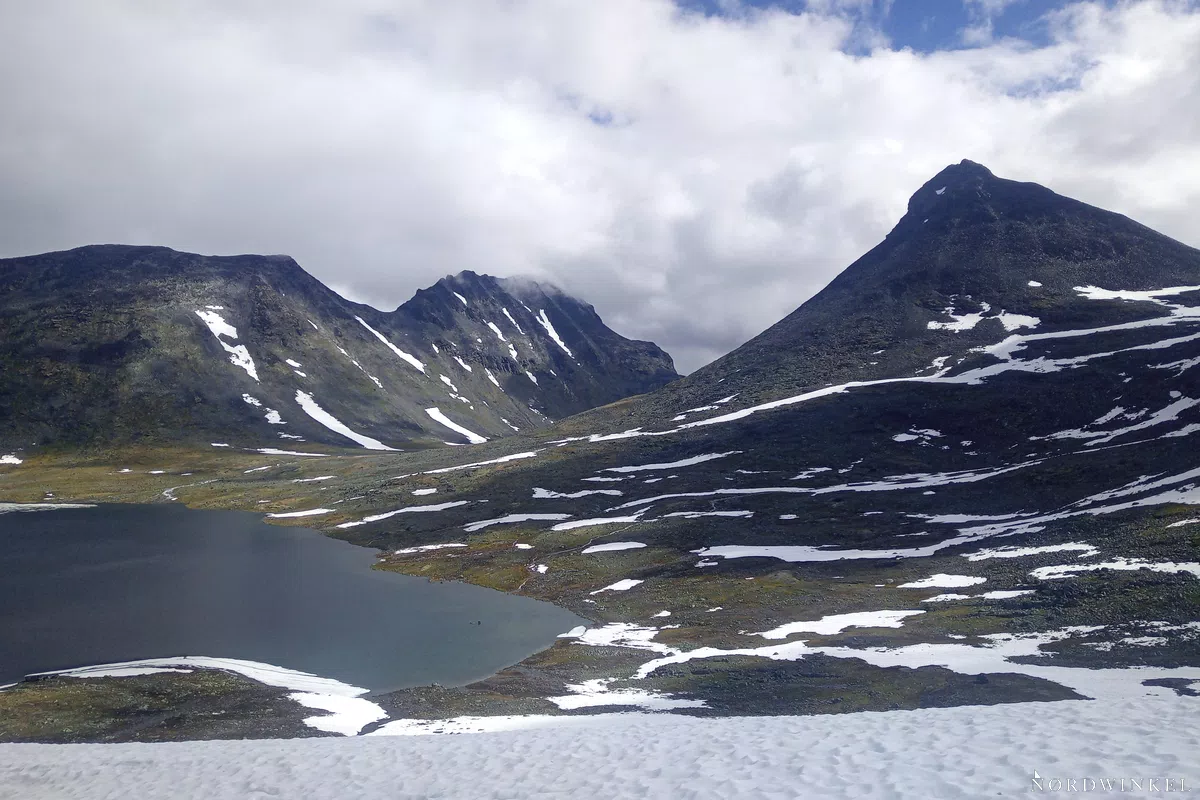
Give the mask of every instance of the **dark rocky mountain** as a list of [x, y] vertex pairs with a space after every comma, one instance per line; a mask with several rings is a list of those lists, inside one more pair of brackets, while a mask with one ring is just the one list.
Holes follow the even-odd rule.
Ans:
[[591, 307], [549, 286], [465, 273], [443, 279], [390, 314], [344, 300], [284, 256], [204, 257], [157, 247], [94, 246], [0, 262], [0, 442], [9, 449], [32, 444], [62, 448], [123, 443], [155, 444], [182, 441], [282, 448], [301, 441], [379, 449], [477, 441], [546, 425], [552, 420], [660, 386], [676, 377], [670, 357], [653, 344], [628, 340], [608, 329]]
[[[977, 348], [1012, 332], [1031, 331], [1019, 314], [1039, 319], [1036, 331], [1083, 327], [1169, 313], [1163, 306], [1093, 301], [1074, 289], [1081, 285], [1144, 289], [1200, 283], [1200, 252], [1120, 215], [1057, 194], [1043, 186], [998, 178], [980, 164], [965, 160], [940, 172], [911, 197], [906, 214], [880, 244], [858, 259], [808, 302], [749, 342], [655, 395], [653, 401], [621, 407], [610, 421], [650, 421], [670, 409], [700, 407], [737, 393], [736, 406], [826, 385], [935, 371], [934, 358], [956, 363]], [[606, 410], [581, 417], [584, 428], [608, 417]]]
[[525, 279], [500, 279], [467, 271], [440, 280], [432, 288], [420, 290], [397, 310], [388, 329], [423, 337], [440, 348], [456, 352], [464, 348], [489, 367], [509, 396], [516, 397], [553, 420], [659, 387], [677, 378], [670, 356], [651, 343], [629, 340], [608, 329], [593, 307], [552, 286]]

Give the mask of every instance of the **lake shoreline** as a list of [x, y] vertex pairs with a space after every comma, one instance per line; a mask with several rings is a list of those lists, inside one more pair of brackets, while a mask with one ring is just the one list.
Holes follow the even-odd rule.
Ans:
[[[495, 642], [497, 637], [504, 639], [503, 620], [519, 621], [522, 629], [529, 629], [532, 624], [529, 610], [536, 608], [539, 601], [507, 594], [504, 603], [499, 603], [500, 597], [492, 594], [493, 590], [460, 582], [429, 579], [412, 582], [412, 577], [399, 575], [389, 571], [376, 569], [381, 551], [329, 537], [307, 527], [266, 525], [266, 519], [260, 514], [239, 511], [227, 512], [185, 509], [173, 504], [167, 510], [160, 504], [94, 503], [81, 504], [53, 498], [37, 504], [21, 504], [21, 508], [10, 507], [0, 514], [0, 528], [4, 527], [4, 518], [9, 517], [10, 527], [28, 528], [31, 520], [35, 518], [49, 524], [53, 518], [60, 520], [62, 525], [74, 527], [80, 523], [79, 514], [102, 515], [106, 518], [136, 516], [140, 514], [160, 515], [165, 511], [175, 522], [182, 518], [194, 519], [212, 514], [231, 514], [250, 519], [271, 537], [279, 538], [284, 547], [281, 553], [289, 553], [286, 543], [306, 542], [310, 545], [317, 542], [327, 558], [331, 551], [340, 554], [335, 561], [344, 567], [347, 557], [359, 565], [355, 567], [360, 581], [375, 584], [404, 584], [411, 595], [414, 586], [425, 586], [430, 588], [418, 592], [444, 594], [448, 592], [459, 599], [451, 601], [449, 605], [458, 609], [455, 613], [467, 627], [468, 636], [472, 641]], [[169, 688], [171, 683], [179, 679], [183, 673], [164, 662], [183, 660], [178, 658], [167, 658], [172, 653], [153, 655], [143, 648], [142, 653], [157, 662], [163, 662], [157, 678], [147, 683], [147, 675], [123, 665], [128, 674], [120, 669], [100, 669], [99, 666], [108, 665], [115, 661], [125, 661], [119, 651], [108, 650], [118, 658], [91, 659], [84, 656], [60, 659], [58, 664], [50, 663], [51, 674], [41, 667], [8, 675], [10, 684], [0, 694], [12, 704], [14, 695], [24, 695], [22, 703], [37, 705], [36, 696], [40, 695], [50, 700], [56, 695], [61, 697], [72, 696], [77, 706], [87, 707], [99, 698], [102, 707], [109, 708], [115, 719], [129, 710], [123, 710], [120, 701], [104, 702], [103, 697], [108, 691], [105, 687], [111, 684], [119, 684], [126, 687], [116, 694], [135, 690], [142, 684], [160, 700], [173, 694], [179, 694], [176, 705], [182, 708], [190, 705], [189, 695], [194, 693], [185, 680], [177, 692]], [[436, 680], [410, 680], [398, 687], [375, 687], [371, 690], [361, 689], [357, 693], [365, 696], [354, 701], [379, 709], [373, 702], [373, 698], [413, 689], [420, 690], [442, 690], [470, 685], [486, 679], [556, 643], [555, 636], [586, 621], [555, 607], [552, 618], [564, 617], [561, 622], [554, 623], [538, 644], [523, 645], [518, 642], [528, 640], [528, 634], [522, 634], [515, 644], [506, 645], [511, 655], [485, 666], [472, 666], [475, 653], [462, 653], [454, 659], [455, 672], [450, 675], [436, 675]], [[262, 676], [241, 670], [242, 674], [233, 683], [239, 687], [234, 694], [240, 697], [253, 695], [263, 702], [273, 702], [295, 696], [273, 690], [269, 683], [262, 683]], [[218, 672], [231, 673], [228, 664], [219, 663], [221, 659], [237, 653], [225, 651], [216, 659], [207, 659], [211, 664], [187, 664], [188, 673]], [[0, 740], [13, 741], [38, 740], [57, 740], [51, 732], [45, 731], [31, 739], [16, 730], [20, 725], [0, 726]], [[59, 543], [51, 546], [56, 571], [60, 569], [63, 556], [72, 552], [72, 545]], [[336, 732], [347, 734], [357, 733], [363, 725], [379, 720], [373, 717], [361, 725], [342, 726]], [[477, 611], [461, 604], [465, 598], [482, 596]], [[78, 568], [87, 571], [103, 570], [103, 565], [91, 563], [86, 565], [69, 565], [68, 569]], [[330, 696], [317, 692], [315, 709], [331, 703]], [[210, 697], [206, 705], [212, 713], [225, 716], [227, 712], [214, 710], [222, 704]], [[23, 654], [23, 658], [29, 657], [20, 643], [9, 643], [10, 652]], [[67, 741], [91, 741], [112, 739], [96, 739], [89, 735], [68, 736]], [[496, 609], [506, 604], [519, 605], [522, 610], [503, 613]], [[286, 658], [262, 660], [260, 666], [288, 663]], [[212, 652], [207, 647], [184, 648], [182, 652], [199, 653]], [[323, 719], [319, 711], [315, 714], [310, 709], [304, 719]], [[255, 581], [263, 580], [269, 570], [259, 569]], [[263, 684], [260, 690], [247, 689], [243, 683]], [[432, 645], [432, 641], [415, 649], [423, 653]], [[444, 638], [448, 631], [438, 630], [433, 633], [438, 638]], [[9, 597], [22, 590], [9, 586]], [[67, 683], [75, 683], [84, 688], [65, 688]], [[22, 609], [9, 611], [9, 616], [22, 614]], [[385, 712], [378, 710], [378, 719], [387, 718]], [[102, 736], [120, 736], [120, 732], [109, 732]], [[292, 726], [287, 725], [288, 736], [296, 731]], [[23, 572], [28, 576], [29, 570], [14, 568], [14, 572]], [[91, 701], [83, 699], [90, 691], [93, 696]], [[61, 638], [71, 639], [70, 633], [62, 633]], [[155, 553], [151, 560], [162, 557], [163, 553]], [[396, 613], [402, 615], [406, 613], [398, 607]], [[296, 571], [295, 565], [289, 563], [287, 567]], [[438, 609], [438, 613], [445, 616], [445, 609]], [[480, 621], [466, 618], [480, 616]], [[290, 718], [292, 714], [283, 714], [284, 719]], [[10, 552], [6, 557], [10, 560], [14, 557]], [[154, 605], [153, 601], [147, 601], [144, 605]], [[28, 595], [37, 593], [26, 591], [28, 603]], [[232, 679], [228, 676], [216, 681]], [[335, 712], [324, 717], [337, 716]], [[318, 676], [326, 673], [314, 671]], [[128, 553], [120, 553], [123, 559]], [[250, 725], [257, 730], [259, 725]], [[19, 518], [19, 526], [14, 525]], [[175, 648], [176, 655], [181, 651]]]

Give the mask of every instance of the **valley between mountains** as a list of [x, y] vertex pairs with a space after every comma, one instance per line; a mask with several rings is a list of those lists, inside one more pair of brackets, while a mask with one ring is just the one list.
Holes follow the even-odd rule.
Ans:
[[[456, 732], [520, 726], [528, 716], [622, 711], [703, 715], [815, 714], [1079, 698], [1100, 709], [1145, 695], [1194, 696], [1200, 685], [1200, 252], [1124, 218], [962, 161], [921, 186], [889, 236], [793, 313], [736, 351], [680, 380], [659, 348], [617, 337], [584, 304], [549, 289], [465, 274], [421, 294], [392, 318], [323, 294], [287, 263], [273, 279], [217, 259], [187, 261], [209, 284], [160, 278], [152, 302], [139, 300], [136, 284], [81, 311], [38, 288], [71, 282], [72, 255], [56, 254], [0, 264], [6, 301], [0, 499], [14, 503], [162, 503], [253, 511], [379, 551], [377, 568], [442, 581], [461, 581], [552, 602], [589, 621], [524, 661], [469, 686], [414, 688], [358, 700], [378, 707], [347, 727], [308, 725], [326, 733]], [[203, 672], [185, 676], [59, 677], [0, 691], [0, 737], [33, 741], [173, 737], [111, 722], [82, 734], [29, 722], [38, 710], [72, 703], [115, 716], [152, 695], [170, 709], [214, 680], [258, 693], [264, 708], [287, 693], [250, 683], [255, 675]], [[298, 723], [259, 709], [236, 730], [246, 735], [295, 735]], [[102, 250], [104, 257], [141, 270], [189, 256]], [[215, 736], [190, 711], [178, 737]], [[220, 709], [227, 694], [207, 690], [201, 709]]]

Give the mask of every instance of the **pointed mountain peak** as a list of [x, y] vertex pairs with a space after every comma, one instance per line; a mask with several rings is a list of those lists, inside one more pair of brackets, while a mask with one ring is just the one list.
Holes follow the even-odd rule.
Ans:
[[968, 159], [964, 159], [957, 164], [952, 164], [941, 171], [933, 180], [940, 179], [951, 182], [958, 182], [982, 179], [994, 179], [995, 175], [985, 166]]
[[966, 159], [958, 163], [948, 166], [939, 172], [912, 195], [908, 205], [908, 212], [923, 212], [937, 205], [949, 202], [983, 198], [987, 196], [987, 187], [999, 180], [987, 167]]
[[996, 176], [985, 166], [968, 159], [943, 169], [913, 194], [908, 203], [907, 213], [887, 237], [888, 241], [895, 241], [897, 235], [930, 234], [940, 235], [950, 226], [990, 224], [1002, 219], [1026, 221], [1035, 218], [1057, 217], [1065, 213], [1085, 213], [1086, 205], [1059, 195], [1039, 184], [1005, 179]]
[[896, 374], [927, 374], [931, 364], [941, 364], [1030, 324], [1041, 332], [1143, 318], [1147, 311], [1129, 306], [1117, 317], [1082, 297], [1073, 287], [1143, 290], [1200, 284], [1200, 252], [1123, 216], [1056, 193], [1042, 185], [998, 177], [982, 165], [968, 160], [943, 168], [912, 195], [907, 213], [883, 241], [852, 263], [825, 288], [784, 319], [738, 349], [678, 383], [671, 403], [678, 408], [707, 405], [717, 393], [741, 389], [746, 400], [756, 391], [764, 401], [790, 390], [802, 391], [849, 380], [872, 380]]

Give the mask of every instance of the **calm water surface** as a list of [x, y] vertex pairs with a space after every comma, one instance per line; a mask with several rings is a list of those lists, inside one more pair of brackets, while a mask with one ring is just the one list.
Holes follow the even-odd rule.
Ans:
[[435, 682], [452, 686], [483, 678], [551, 644], [556, 636], [586, 621], [551, 604], [463, 584], [441, 583], [371, 569], [376, 552], [337, 541], [308, 530], [267, 525], [256, 515], [241, 512], [195, 511], [178, 506], [105, 506], [87, 509], [0, 513], [0, 685], [33, 672], [144, 658], [190, 655], [248, 659], [331, 677], [378, 692]]

